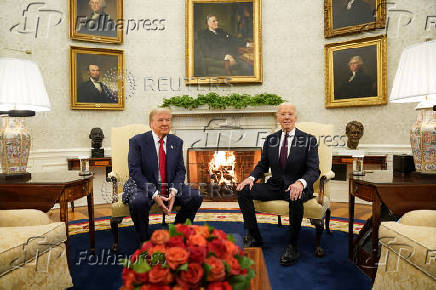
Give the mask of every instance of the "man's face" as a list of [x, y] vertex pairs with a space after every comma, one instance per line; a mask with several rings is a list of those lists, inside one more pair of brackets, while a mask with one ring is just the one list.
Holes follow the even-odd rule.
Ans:
[[349, 62], [349, 67], [351, 72], [355, 72], [359, 69], [360, 65], [359, 61], [357, 60], [353, 60]]
[[94, 80], [98, 81], [99, 80], [100, 72], [99, 66], [95, 65], [89, 65], [89, 72], [90, 78], [91, 76]]
[[170, 129], [171, 125], [171, 117], [169, 113], [167, 112], [158, 112], [158, 113], [154, 115], [151, 122], [150, 121], [150, 126], [155, 134], [156, 134], [161, 138], [168, 134], [169, 134]]
[[208, 25], [209, 29], [214, 30], [216, 30], [218, 27], [219, 22], [218, 21], [216, 17], [217, 16], [211, 16], [208, 21]]
[[94, 12], [95, 12], [101, 9], [101, 7], [100, 0], [90, 0], [89, 3], [90, 9]]
[[361, 131], [356, 127], [354, 126], [349, 130], [348, 135], [347, 137], [352, 140], [354, 141], [358, 141], [362, 136], [361, 135]]
[[297, 116], [294, 105], [282, 105], [281, 107], [280, 105], [277, 113], [277, 117], [278, 121], [281, 125], [283, 131], [289, 132], [294, 129], [296, 120], [297, 120]]

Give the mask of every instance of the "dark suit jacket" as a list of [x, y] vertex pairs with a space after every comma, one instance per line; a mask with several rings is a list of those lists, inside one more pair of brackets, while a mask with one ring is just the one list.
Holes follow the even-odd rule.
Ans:
[[[148, 130], [148, 132], [141, 134], [135, 136], [129, 140], [129, 146], [128, 161], [130, 178], [133, 178], [139, 190], [144, 191], [150, 198], [154, 194], [156, 190], [160, 190], [160, 186], [158, 176], [158, 157], [153, 139], [152, 132]], [[172, 134], [167, 135], [166, 154], [166, 173], [168, 188], [175, 188], [180, 192], [184, 183], [186, 171], [183, 159], [183, 140]]]
[[355, 75], [355, 76], [351, 82], [347, 81], [351, 78], [352, 74], [348, 75], [346, 81], [335, 90], [335, 99], [342, 99], [353, 98], [366, 97], [377, 96], [377, 91], [373, 87], [373, 83], [369, 75], [360, 70], [358, 70]]
[[282, 129], [276, 132], [267, 136], [263, 148], [261, 159], [250, 175], [257, 179], [260, 178], [271, 168], [272, 177], [267, 182], [283, 189], [288, 189], [289, 185], [302, 178], [307, 182], [307, 186], [303, 193], [302, 198], [304, 202], [313, 196], [313, 184], [319, 177], [320, 173], [319, 166], [318, 149], [317, 138], [296, 128], [294, 138], [290, 150], [285, 169], [282, 169], [279, 162], [279, 147], [282, 142], [281, 137]]
[[202, 56], [215, 59], [224, 61], [225, 55], [228, 54], [232, 55], [235, 59], [238, 55], [238, 47], [244, 47], [244, 42], [238, 39], [233, 37], [222, 29], [216, 29], [216, 34], [208, 29], [199, 32], [199, 46]]
[[100, 82], [102, 89], [101, 93], [94, 85], [90, 79], [88, 81], [81, 84], [78, 89], [77, 96], [77, 102], [94, 103], [118, 103], [118, 96], [113, 93], [106, 85]]

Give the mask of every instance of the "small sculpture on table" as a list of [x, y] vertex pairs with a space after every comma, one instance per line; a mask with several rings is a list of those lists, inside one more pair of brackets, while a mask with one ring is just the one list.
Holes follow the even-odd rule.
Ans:
[[102, 147], [102, 142], [104, 138], [104, 136], [103, 132], [101, 128], [92, 128], [89, 137], [92, 140], [91, 143], [92, 148], [91, 153], [91, 157], [94, 158], [103, 158], [104, 156], [104, 150]]
[[359, 142], [360, 138], [363, 136], [364, 132], [364, 128], [363, 124], [355, 120], [348, 123], [347, 122], [346, 130], [346, 134], [348, 139], [347, 142], [347, 147], [350, 149], [357, 149]]

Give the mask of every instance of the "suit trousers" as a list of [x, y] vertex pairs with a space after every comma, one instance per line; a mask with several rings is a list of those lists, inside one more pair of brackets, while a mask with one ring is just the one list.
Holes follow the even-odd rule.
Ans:
[[304, 211], [303, 202], [303, 198], [293, 201], [290, 200], [289, 196], [289, 192], [285, 192], [285, 189], [281, 186], [269, 183], [257, 183], [253, 185], [251, 191], [248, 185], [244, 187], [245, 188], [238, 193], [238, 201], [244, 220], [244, 227], [255, 239], [260, 240], [262, 239], [258, 228], [253, 200], [267, 201], [276, 200], [284, 200], [289, 202], [289, 209], [290, 231], [288, 242], [290, 244], [297, 245], [298, 237], [301, 227]]
[[[137, 192], [132, 197], [129, 202], [129, 208], [132, 219], [134, 223], [135, 230], [139, 239], [140, 243], [148, 240], [149, 236], [148, 232], [149, 218], [149, 211], [154, 202], [151, 197], [147, 195], [147, 193], [138, 188]], [[181, 208], [177, 213], [175, 219], [175, 223], [185, 223], [186, 219], [193, 221], [197, 212], [201, 205], [203, 199], [199, 191], [187, 185], [183, 185], [182, 190], [177, 193], [174, 206], [180, 206]]]

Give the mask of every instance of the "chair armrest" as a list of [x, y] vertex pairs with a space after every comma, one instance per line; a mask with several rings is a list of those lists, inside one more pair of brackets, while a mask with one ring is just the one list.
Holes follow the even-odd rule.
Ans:
[[49, 224], [52, 222], [49, 218], [47, 214], [39, 210], [31, 209], [21, 209], [17, 210], [0, 210], [0, 227], [18, 227], [29, 226], [44, 225]]
[[322, 175], [320, 178], [320, 191], [318, 196], [317, 201], [319, 204], [323, 205], [324, 201], [324, 197], [325, 185], [327, 182], [335, 177], [335, 173], [334, 172], [330, 170]]
[[118, 183], [117, 174], [113, 172], [109, 172], [111, 173], [108, 173], [107, 181], [112, 183], [112, 203], [114, 203], [118, 202]]

